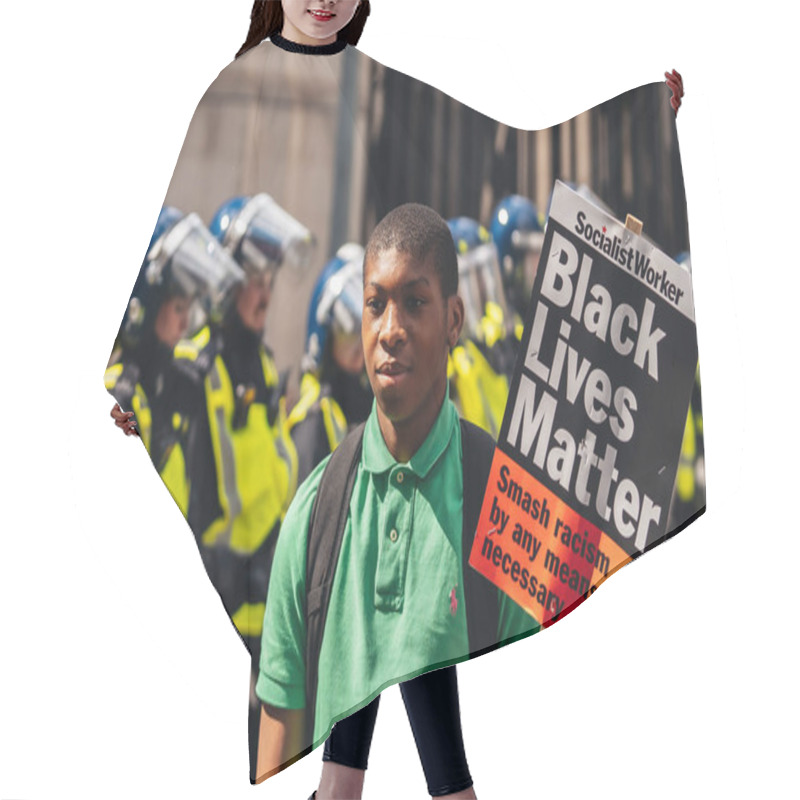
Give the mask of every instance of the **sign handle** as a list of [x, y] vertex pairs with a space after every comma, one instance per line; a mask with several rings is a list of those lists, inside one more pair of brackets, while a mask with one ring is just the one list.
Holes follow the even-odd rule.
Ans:
[[629, 212], [626, 217], [625, 228], [631, 231], [637, 235], [641, 235], [643, 228], [643, 222], [631, 214]]

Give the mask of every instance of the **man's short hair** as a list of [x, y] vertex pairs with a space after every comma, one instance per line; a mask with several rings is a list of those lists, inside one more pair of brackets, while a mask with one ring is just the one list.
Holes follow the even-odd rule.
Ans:
[[366, 247], [364, 263], [376, 257], [382, 252], [393, 249], [408, 254], [418, 261], [425, 261], [428, 257], [432, 257], [443, 295], [447, 299], [458, 291], [458, 268], [456, 251], [451, 232], [445, 220], [429, 206], [417, 203], [407, 203], [396, 207], [383, 217], [373, 230]]

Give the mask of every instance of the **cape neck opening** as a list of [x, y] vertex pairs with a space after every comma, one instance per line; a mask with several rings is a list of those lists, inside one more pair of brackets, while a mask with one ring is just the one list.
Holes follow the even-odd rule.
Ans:
[[313, 55], [328, 55], [338, 53], [345, 49], [347, 45], [346, 39], [340, 38], [331, 43], [322, 45], [313, 45], [301, 44], [288, 40], [279, 33], [275, 33], [269, 39], [274, 45], [290, 52]]

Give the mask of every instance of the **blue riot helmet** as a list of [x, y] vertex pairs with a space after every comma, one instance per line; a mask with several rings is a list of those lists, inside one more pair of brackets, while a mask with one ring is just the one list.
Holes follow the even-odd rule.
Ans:
[[139, 341], [142, 335], [152, 328], [161, 305], [170, 298], [178, 295], [193, 299], [190, 328], [197, 329], [205, 320], [222, 314], [233, 294], [232, 289], [244, 279], [243, 272], [204, 225], [196, 213], [185, 215], [175, 207], [165, 206], [161, 210], [127, 308], [121, 331], [124, 343], [131, 345]]
[[495, 209], [490, 227], [492, 237], [497, 249], [506, 292], [511, 302], [519, 313], [524, 313], [530, 297], [544, 240], [543, 219], [532, 202], [521, 195], [509, 195], [502, 200]]
[[331, 336], [338, 332], [352, 336], [360, 336], [363, 304], [363, 274], [364, 248], [356, 243], [346, 243], [337, 250], [336, 254], [324, 267], [313, 288], [308, 311], [306, 344], [302, 367], [303, 371], [320, 371], [326, 347]]
[[[456, 246], [459, 276], [459, 293], [465, 306], [465, 336], [480, 341], [491, 339], [485, 343], [491, 346], [495, 340], [510, 331], [512, 322], [508, 309], [496, 248], [487, 229], [470, 217], [457, 217], [447, 221]], [[487, 319], [491, 319], [493, 333], [489, 333], [486, 324]]]
[[248, 275], [259, 275], [285, 265], [297, 268], [297, 274], [301, 274], [310, 264], [316, 240], [309, 230], [281, 207], [265, 192], [251, 197], [245, 196], [234, 197], [223, 204], [217, 211], [210, 225], [211, 231]]

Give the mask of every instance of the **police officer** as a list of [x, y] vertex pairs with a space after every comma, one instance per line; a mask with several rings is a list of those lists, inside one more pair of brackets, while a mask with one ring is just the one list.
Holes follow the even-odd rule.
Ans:
[[[680, 526], [705, 506], [706, 498], [704, 460], [703, 417], [702, 413], [700, 372], [698, 363], [689, 406], [669, 515], [668, 532]], [[675, 256], [675, 261], [691, 272], [691, 260], [689, 252], [685, 251]]]
[[529, 303], [544, 238], [544, 222], [533, 203], [523, 196], [514, 194], [503, 198], [493, 212], [490, 228], [492, 238], [497, 249], [505, 292], [513, 324], [516, 339], [521, 340], [525, 314]]
[[371, 410], [373, 395], [365, 370], [361, 334], [361, 321], [363, 298], [363, 268], [364, 248], [355, 243], [341, 245], [334, 257], [324, 267], [313, 288], [308, 311], [306, 345], [301, 367], [300, 399], [288, 415], [288, 426], [298, 454], [298, 486], [319, 462], [335, 449], [349, 428], [365, 420]]
[[[192, 494], [187, 518], [201, 541], [206, 568], [251, 656], [253, 669], [257, 669], [266, 594], [277, 532], [297, 484], [297, 454], [287, 430], [285, 388], [287, 374], [279, 375], [271, 353], [263, 343], [266, 316], [276, 272], [280, 268], [306, 268], [315, 244], [310, 232], [265, 193], [251, 197], [237, 196], [220, 206], [209, 227], [224, 248], [244, 270], [246, 278], [220, 325], [205, 326], [196, 336], [176, 347], [176, 358], [193, 368], [203, 384], [203, 430], [198, 433], [198, 456], [191, 465], [192, 480], [204, 488]], [[252, 690], [250, 723], [257, 733], [258, 705]], [[251, 739], [251, 777], [255, 766], [256, 734]]]
[[296, 487], [296, 453], [286, 430], [284, 387], [285, 375], [279, 376], [275, 363], [263, 340], [266, 316], [276, 270], [286, 264], [302, 265], [311, 254], [312, 235], [264, 193], [253, 197], [236, 197], [220, 206], [209, 228], [225, 249], [243, 269], [246, 277], [220, 324], [204, 326], [191, 340], [180, 343], [175, 351], [177, 360], [195, 372], [203, 384], [203, 434], [198, 434], [198, 454], [190, 468], [194, 480], [205, 490], [193, 494], [188, 513], [189, 522], [203, 544], [207, 568], [227, 610], [251, 653], [258, 650], [271, 555], [280, 522]]
[[114, 353], [105, 374], [105, 386], [118, 402], [115, 411], [121, 412], [119, 405], [130, 410], [122, 416], [135, 419], [138, 432], [171, 494], [185, 515], [189, 504], [190, 484], [186, 468], [186, 457], [192, 420], [198, 414], [197, 383], [191, 373], [181, 369], [173, 359], [173, 350], [190, 326], [190, 312], [194, 311], [195, 324], [202, 314], [212, 314], [220, 310], [236, 285], [244, 278], [242, 271], [221, 247], [195, 214], [185, 215], [175, 207], [162, 208], [123, 319]]
[[460, 341], [453, 349], [448, 360], [448, 373], [451, 397], [464, 418], [478, 425], [497, 439], [501, 427], [509, 390], [508, 375], [512, 371], [515, 351], [511, 343], [513, 336], [509, 329], [509, 320], [495, 247], [487, 230], [476, 221], [467, 217], [459, 217], [447, 221], [457, 250], [459, 278], [459, 292], [465, 308], [465, 324]]

